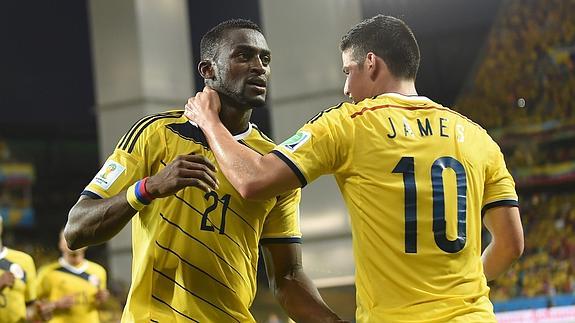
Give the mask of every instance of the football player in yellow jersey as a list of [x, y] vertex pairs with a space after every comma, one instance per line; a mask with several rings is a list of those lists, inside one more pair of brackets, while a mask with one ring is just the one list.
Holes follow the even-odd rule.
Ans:
[[[121, 322], [254, 322], [249, 308], [255, 296], [259, 244], [262, 245], [271, 286], [278, 300], [290, 317], [302, 322], [335, 322], [340, 320], [327, 306], [302, 268], [300, 247], [299, 212], [300, 191], [296, 189], [256, 202], [244, 200], [218, 171], [214, 156], [200, 129], [188, 121], [180, 109], [146, 117], [135, 124], [122, 139], [101, 170], [87, 187], [70, 213], [64, 235], [72, 249], [103, 242], [114, 236], [128, 221], [132, 220], [133, 255], [132, 283]], [[252, 108], [261, 106], [265, 103], [270, 66], [271, 54], [260, 28], [252, 22], [238, 19], [224, 22], [210, 30], [201, 40], [201, 61], [198, 68], [206, 83], [222, 94], [221, 118], [234, 139], [259, 155], [268, 153], [275, 145], [250, 122]]]
[[106, 285], [106, 270], [101, 266], [85, 259], [85, 247], [73, 251], [68, 248], [62, 232], [60, 232], [59, 248], [63, 256], [57, 261], [39, 268], [37, 288], [38, 299], [51, 302], [53, 311], [51, 323], [64, 322], [100, 322], [98, 310], [104, 303], [109, 295]]
[[[243, 197], [250, 199], [267, 198], [307, 184], [323, 174], [334, 174], [350, 213], [356, 269], [357, 307], [357, 322], [496, 322], [492, 305], [489, 300], [487, 282], [504, 272], [523, 252], [523, 235], [514, 183], [507, 169], [500, 149], [483, 128], [457, 113], [416, 93], [415, 80], [419, 62], [419, 49], [413, 33], [404, 22], [393, 17], [378, 15], [355, 26], [344, 36], [341, 43], [343, 71], [347, 76], [344, 91], [355, 102], [341, 104], [318, 114], [289, 139], [268, 154], [260, 156], [236, 143], [218, 119], [220, 99], [213, 90], [206, 88], [188, 101], [186, 115], [203, 129], [222, 171]], [[494, 237], [481, 255], [481, 234], [482, 222]]]
[[36, 269], [32, 257], [25, 253], [5, 247], [2, 243], [3, 219], [0, 215], [0, 322], [12, 323], [16, 323], [32, 321], [44, 321], [49, 319], [51, 314], [49, 308], [46, 304], [36, 301]]

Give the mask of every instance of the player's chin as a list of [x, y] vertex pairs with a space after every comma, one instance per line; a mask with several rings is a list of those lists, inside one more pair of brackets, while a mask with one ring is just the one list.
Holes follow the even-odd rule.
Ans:
[[246, 100], [249, 105], [254, 108], [260, 107], [265, 105], [266, 95], [264, 94], [262, 95], [247, 97]]

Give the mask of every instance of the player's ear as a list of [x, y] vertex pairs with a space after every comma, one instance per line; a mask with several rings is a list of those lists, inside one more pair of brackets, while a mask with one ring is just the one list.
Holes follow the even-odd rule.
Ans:
[[364, 63], [364, 67], [368, 70], [370, 78], [373, 80], [375, 80], [380, 72], [385, 71], [387, 70], [387, 66], [383, 60], [383, 59], [379, 58], [376, 54], [372, 52], [368, 52]]
[[214, 79], [215, 75], [214, 66], [213, 62], [210, 60], [203, 60], [199, 62], [198, 67], [198, 71], [202, 77], [206, 80], [211, 79], [209, 80]]

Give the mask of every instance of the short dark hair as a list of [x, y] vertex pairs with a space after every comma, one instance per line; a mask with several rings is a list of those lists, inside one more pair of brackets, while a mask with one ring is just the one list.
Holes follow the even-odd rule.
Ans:
[[353, 59], [357, 64], [362, 63], [368, 52], [372, 52], [383, 59], [387, 65], [392, 75], [399, 78], [415, 80], [419, 66], [420, 56], [419, 48], [416, 40], [410, 28], [400, 19], [390, 16], [385, 16], [380, 14], [368, 19], [367, 19], [356, 25], [351, 29], [343, 37], [340, 44], [340, 49], [344, 51], [351, 48], [353, 55]]
[[241, 29], [252, 29], [257, 31], [262, 34], [263, 33], [260, 27], [255, 23], [249, 20], [243, 19], [232, 19], [220, 23], [207, 32], [202, 38], [200, 42], [200, 54], [201, 60], [213, 59], [217, 53], [217, 50], [225, 34], [228, 30]]

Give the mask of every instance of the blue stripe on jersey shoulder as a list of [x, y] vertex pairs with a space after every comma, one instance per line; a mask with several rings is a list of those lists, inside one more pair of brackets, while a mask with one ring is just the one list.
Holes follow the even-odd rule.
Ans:
[[184, 123], [173, 123], [166, 125], [168, 129], [185, 140], [189, 140], [201, 145], [206, 149], [210, 150], [208, 142], [204, 134], [199, 127], [192, 125], [189, 121]]
[[89, 281], [89, 279], [90, 275], [86, 272], [79, 273], [75, 273], [66, 268], [62, 267], [59, 267], [54, 270], [57, 271], [73, 275], [74, 276], [81, 278], [87, 281]]
[[[0, 260], [0, 269], [1, 269], [5, 271], [10, 272], [10, 269], [11, 267], [14, 263], [10, 261], [5, 258], [1, 259]], [[23, 276], [21, 279], [25, 284], [27, 276], [25, 271], [23, 271]]]
[[302, 244], [302, 238], [296, 237], [290, 237], [288, 238], [264, 238], [260, 239], [260, 244], [272, 244], [277, 243], [281, 244], [298, 243]]

